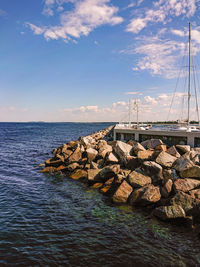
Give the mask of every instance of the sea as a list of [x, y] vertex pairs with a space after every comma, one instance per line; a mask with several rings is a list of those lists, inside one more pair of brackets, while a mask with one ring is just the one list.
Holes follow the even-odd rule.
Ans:
[[115, 206], [104, 196], [94, 189], [90, 188], [85, 184], [60, 175], [41, 174], [39, 165], [52, 156], [52, 150], [62, 144], [107, 127], [111, 125], [110, 123], [44, 123], [0, 123], [0, 266], [81, 266], [85, 267], [106, 266], [120, 267], [161, 266], [200, 266], [200, 237], [190, 229], [182, 225], [172, 225], [153, 218], [146, 212], [125, 205]]

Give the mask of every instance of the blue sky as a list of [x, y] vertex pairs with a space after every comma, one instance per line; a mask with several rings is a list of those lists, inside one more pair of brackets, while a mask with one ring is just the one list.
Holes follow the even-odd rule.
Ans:
[[[138, 98], [140, 103], [140, 120], [166, 120], [172, 97], [175, 88], [180, 66], [188, 63], [183, 63], [182, 59], [187, 50], [188, 22], [192, 22], [193, 53], [198, 66], [200, 47], [200, 2], [196, 0], [158, 0], [154, 1], [140, 0], [21, 0], [0, 0], [0, 31], [1, 35], [0, 50], [0, 121], [118, 121], [127, 116], [128, 102], [129, 98]], [[178, 118], [181, 112], [180, 105], [184, 98], [183, 92], [179, 91], [171, 109], [170, 119]], [[185, 72], [182, 71], [180, 76], [185, 76]], [[133, 110], [132, 118], [134, 121], [135, 115]]]

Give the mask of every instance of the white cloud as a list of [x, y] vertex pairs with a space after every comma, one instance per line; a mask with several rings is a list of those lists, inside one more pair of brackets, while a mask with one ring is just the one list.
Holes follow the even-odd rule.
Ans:
[[[64, 0], [61, 2], [72, 2], [74, 6], [73, 11], [62, 12], [60, 16], [60, 25], [56, 26], [49, 26], [39, 27], [31, 23], [27, 23], [35, 34], [43, 34], [46, 40], [62, 38], [60, 39], [68, 40], [72, 38], [79, 38], [82, 36], [86, 36], [92, 31], [96, 28], [102, 25], [106, 24], [113, 25], [119, 24], [123, 21], [123, 17], [117, 16], [118, 8], [112, 5], [109, 5], [110, 0], [78, 0], [74, 1], [68, 0]], [[59, 1], [51, 0], [46, 0], [45, 5], [46, 11], [49, 15], [53, 15], [53, 6]]]
[[156, 23], [161, 22], [165, 23], [169, 16], [173, 16], [177, 17], [181, 15], [183, 15], [187, 17], [193, 16], [196, 10], [197, 4], [195, 0], [189, 0], [191, 1], [185, 0], [159, 0], [159, 1], [153, 3], [153, 8], [146, 11], [144, 15], [140, 15], [139, 17], [133, 18], [127, 26], [126, 31], [129, 32], [137, 33], [139, 32], [147, 26], [147, 24], [152, 23]]
[[138, 91], [135, 91], [131, 92], [125, 92], [126, 95], [142, 95], [142, 93]]
[[185, 32], [180, 30], [174, 29], [172, 29], [171, 32], [175, 35], [182, 37], [185, 36]]

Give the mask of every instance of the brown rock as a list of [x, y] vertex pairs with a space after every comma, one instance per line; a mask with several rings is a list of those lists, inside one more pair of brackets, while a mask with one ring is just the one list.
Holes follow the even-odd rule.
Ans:
[[138, 159], [143, 161], [146, 160], [151, 160], [153, 157], [154, 151], [146, 150], [144, 151], [138, 151], [137, 158], [138, 156]]
[[112, 153], [112, 152], [108, 154], [107, 159], [106, 158], [107, 163], [111, 163], [112, 164], [113, 163], [114, 164], [118, 163], [118, 160], [116, 156]]
[[159, 145], [155, 147], [155, 150], [163, 151], [167, 151], [167, 146], [165, 145]]
[[177, 150], [178, 149], [183, 153], [189, 152], [190, 150], [190, 146], [188, 145], [176, 145]]
[[90, 187], [96, 189], [99, 188], [103, 186], [103, 183], [96, 183]]
[[163, 169], [163, 177], [166, 182], [169, 178], [170, 179], [173, 181], [180, 178], [177, 174], [175, 169]]
[[80, 147], [78, 146], [73, 153], [68, 159], [69, 162], [73, 163], [74, 162], [79, 162], [77, 161], [81, 160], [82, 156], [82, 154], [80, 150]]
[[152, 178], [152, 183], [155, 184], [159, 184], [161, 183], [163, 179], [162, 170], [162, 166], [157, 163], [153, 161], [144, 161], [142, 165], [142, 169], [144, 173]]
[[88, 172], [88, 181], [95, 181], [99, 180], [99, 171], [100, 173], [101, 169], [89, 169]]
[[115, 177], [111, 178], [105, 182], [105, 185], [110, 185], [114, 182], [114, 178]]
[[168, 198], [168, 197], [171, 192], [173, 183], [171, 179], [168, 179], [161, 188], [161, 194], [164, 198]]
[[127, 143], [131, 145], [135, 155], [137, 155], [139, 151], [146, 151], [146, 149], [139, 143], [133, 140], [131, 140]]
[[131, 205], [133, 205], [137, 204], [145, 206], [146, 205], [153, 204], [159, 201], [161, 197], [160, 190], [158, 186], [155, 186], [151, 184], [145, 186], [135, 190], [131, 195], [130, 197], [130, 201]]
[[109, 185], [107, 185], [103, 187], [100, 189], [100, 192], [105, 194], [106, 193], [110, 190], [111, 186]]
[[46, 167], [39, 172], [44, 173], [52, 173], [57, 172], [57, 168], [55, 167]]
[[189, 194], [194, 198], [200, 199], [200, 189], [196, 189], [189, 191]]
[[113, 177], [117, 175], [115, 174], [118, 174], [120, 170], [120, 165], [116, 164], [114, 165], [112, 165], [104, 167], [99, 173], [100, 177], [104, 179], [108, 179]]
[[152, 181], [150, 177], [136, 171], [134, 171], [130, 173], [128, 177], [129, 182], [132, 186], [134, 188], [143, 187], [143, 186], [151, 183]]
[[181, 156], [176, 149], [176, 148], [177, 147], [174, 146], [170, 147], [168, 150], [167, 148], [167, 153], [168, 153], [173, 156], [177, 158], [179, 158]]
[[178, 191], [175, 196], [170, 200], [170, 203], [173, 205], [179, 205], [183, 208], [186, 213], [186, 215], [189, 215], [193, 208], [197, 207], [200, 203], [200, 200], [198, 200], [194, 198], [190, 195], [181, 191]]
[[63, 154], [66, 161], [72, 154], [73, 153], [72, 150], [65, 150], [65, 152]]
[[158, 139], [149, 139], [151, 140], [147, 140], [141, 143], [141, 146], [142, 144], [145, 148], [146, 147], [150, 149], [154, 149], [156, 146], [163, 145], [163, 144], [162, 140]]
[[132, 192], [133, 189], [132, 188], [128, 183], [124, 180], [117, 190], [113, 196], [113, 198], [112, 198], [115, 203], [126, 203], [128, 199], [128, 198]]
[[100, 147], [99, 152], [99, 156], [103, 158], [105, 158], [106, 154], [112, 152], [112, 146], [108, 145], [102, 147]]
[[141, 165], [137, 157], [133, 156], [127, 156], [126, 158], [126, 162], [125, 166], [127, 169], [134, 170], [140, 166]]
[[79, 169], [75, 170], [70, 176], [70, 178], [75, 179], [73, 180], [78, 180], [83, 178], [87, 178], [88, 174], [87, 171]]
[[177, 205], [172, 205], [174, 206], [162, 206], [157, 208], [153, 211], [153, 215], [161, 219], [162, 220], [167, 220], [171, 219], [184, 218], [185, 216], [185, 212], [181, 206]]
[[200, 166], [195, 166], [197, 165], [193, 166], [189, 168], [185, 169], [182, 171], [180, 171], [180, 176], [183, 178], [187, 177], [192, 178], [198, 178], [199, 180], [200, 176]]
[[174, 183], [174, 188], [176, 192], [179, 191], [187, 192], [191, 190], [196, 188], [196, 187], [200, 186], [200, 181], [193, 179], [189, 179], [185, 178], [187, 179], [177, 179]]
[[73, 171], [78, 168], [79, 168], [79, 164], [75, 162], [76, 163], [72, 163], [70, 164], [66, 167], [69, 171]]
[[63, 171], [67, 169], [67, 166], [63, 165], [61, 165], [55, 169], [57, 169], [57, 171]]
[[91, 163], [90, 161], [90, 168], [93, 169], [98, 169], [98, 164], [92, 161]]
[[87, 157], [90, 162], [94, 160], [96, 157], [98, 153], [98, 151], [93, 148], [89, 148], [85, 151], [87, 152]]
[[60, 160], [54, 160], [54, 158], [51, 158], [45, 161], [45, 166], [48, 167], [56, 167], [56, 168], [63, 164], [63, 161], [59, 159]]
[[158, 156], [156, 159], [156, 163], [157, 163], [164, 167], [168, 167], [171, 168], [173, 164], [177, 159], [177, 158], [171, 155], [166, 152], [162, 151]]

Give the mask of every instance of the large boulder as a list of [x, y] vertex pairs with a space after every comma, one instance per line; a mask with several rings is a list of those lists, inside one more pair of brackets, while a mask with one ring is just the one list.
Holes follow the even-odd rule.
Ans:
[[126, 157], [131, 155], [132, 146], [121, 141], [117, 141], [115, 146], [114, 149], [115, 152], [123, 163], [126, 162]]
[[184, 210], [187, 216], [188, 215], [189, 215], [193, 208], [198, 207], [196, 206], [200, 205], [200, 200], [195, 199], [195, 198], [188, 194], [181, 191], [180, 191], [175, 194], [175, 195], [170, 201], [171, 205], [180, 205]]
[[159, 184], [161, 183], [163, 179], [162, 170], [162, 166], [157, 163], [153, 161], [145, 161], [142, 165], [142, 169], [146, 175], [150, 176], [152, 179], [152, 183], [155, 184]]
[[153, 159], [154, 151], [150, 150], [140, 150], [139, 152], [138, 150], [137, 156], [140, 161], [151, 160]]
[[178, 158], [181, 156], [179, 152], [177, 150], [175, 146], [170, 146], [172, 147], [168, 148], [166, 152], [175, 157]]
[[106, 161], [109, 165], [109, 163], [114, 164], [118, 163], [118, 160], [116, 156], [111, 152], [112, 153], [108, 153], [107, 156]]
[[161, 188], [160, 191], [161, 191], [161, 195], [165, 198], [168, 198], [170, 193], [171, 193], [173, 183], [171, 179], [168, 179]]
[[184, 153], [189, 152], [191, 148], [190, 149], [190, 145], [176, 145], [176, 147], [180, 152]]
[[126, 203], [129, 197], [133, 190], [132, 186], [131, 186], [124, 180], [118, 188], [114, 195], [113, 196], [113, 202], [118, 203]]
[[185, 212], [183, 208], [179, 205], [174, 205], [170, 206], [164, 206], [158, 207], [153, 211], [153, 215], [157, 217], [162, 220], [168, 220], [173, 219], [184, 218], [185, 216]]
[[70, 178], [74, 179], [75, 180], [84, 179], [82, 178], [87, 178], [88, 174], [87, 175], [87, 171], [80, 169], [78, 169], [74, 171], [70, 176]]
[[130, 170], [134, 170], [140, 166], [140, 163], [137, 157], [133, 156], [127, 156], [126, 158], [126, 162], [125, 167]]
[[175, 181], [175, 180], [180, 178], [177, 174], [175, 169], [163, 169], [163, 173], [162, 171], [163, 175], [163, 177], [166, 182], [169, 178], [170, 179], [173, 181]]
[[144, 141], [140, 144], [147, 148], [152, 149], [156, 148], [156, 146], [163, 145], [163, 144], [162, 140], [158, 139], [152, 139]]
[[187, 192], [198, 187], [199, 185], [200, 187], [200, 181], [198, 180], [193, 179], [189, 179], [185, 178], [187, 179], [177, 179], [174, 183], [174, 188], [176, 192], [179, 191]]
[[92, 147], [93, 148], [95, 146], [96, 142], [94, 138], [90, 136], [84, 136], [86, 137], [82, 137], [78, 140], [80, 140], [80, 144], [81, 144], [87, 149]]
[[100, 180], [99, 173], [101, 170], [102, 169], [89, 169], [88, 172], [88, 181], [91, 182]]
[[145, 151], [146, 150], [140, 143], [133, 140], [131, 140], [127, 143], [130, 144], [132, 147], [133, 151], [135, 155], [137, 155], [139, 151]]
[[133, 188], [143, 187], [144, 186], [151, 183], [152, 181], [150, 177], [143, 174], [137, 171], [133, 171], [129, 174], [128, 179], [129, 183], [131, 184]]
[[120, 165], [116, 164], [114, 165], [112, 165], [104, 167], [99, 173], [99, 175], [102, 179], [106, 180], [115, 176], [120, 172]]
[[147, 185], [135, 190], [131, 195], [130, 197], [130, 201], [131, 205], [136, 205], [138, 204], [144, 206], [151, 204], [153, 204], [159, 201], [161, 197], [160, 190], [158, 186], [155, 186], [151, 184]]
[[98, 151], [96, 149], [90, 147], [90, 149], [89, 147], [86, 151], [87, 153], [87, 157], [89, 161], [90, 162], [91, 162], [95, 159], [98, 154]]
[[157, 163], [164, 167], [168, 167], [171, 168], [173, 164], [177, 159], [177, 158], [171, 155], [166, 152], [162, 151], [158, 156], [156, 159], [156, 163]]
[[105, 158], [106, 154], [112, 152], [112, 146], [110, 145], [105, 144], [107, 145], [100, 145], [99, 151], [99, 155], [100, 157]]
[[173, 165], [173, 167], [176, 171], [180, 172], [193, 166], [194, 166], [194, 163], [190, 160], [182, 156], [176, 160]]
[[192, 178], [196, 178], [200, 179], [200, 166], [195, 166], [197, 165], [190, 167], [181, 171], [180, 174], [181, 177], [183, 178], [187, 177]]
[[79, 146], [78, 146], [73, 153], [73, 155], [72, 153], [70, 157], [69, 155], [68, 162], [70, 162], [71, 163], [80, 161], [82, 157], [82, 153]]

